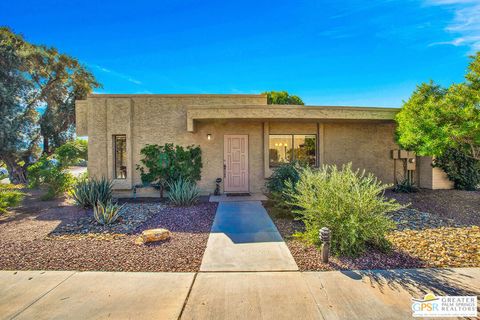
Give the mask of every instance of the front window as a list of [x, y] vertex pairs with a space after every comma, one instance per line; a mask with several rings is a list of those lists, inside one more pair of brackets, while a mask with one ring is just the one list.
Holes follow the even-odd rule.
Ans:
[[269, 163], [271, 167], [285, 163], [289, 163], [293, 161], [298, 161], [306, 165], [315, 166], [317, 162], [316, 157], [316, 135], [269, 135]]
[[127, 153], [126, 150], [126, 135], [115, 135], [114, 138], [114, 169], [115, 179], [126, 179], [127, 175], [126, 157]]
[[278, 165], [283, 163], [287, 163], [292, 161], [292, 135], [270, 135], [269, 142], [270, 165], [273, 166]]
[[294, 158], [295, 160], [310, 166], [316, 166], [316, 135], [294, 135]]

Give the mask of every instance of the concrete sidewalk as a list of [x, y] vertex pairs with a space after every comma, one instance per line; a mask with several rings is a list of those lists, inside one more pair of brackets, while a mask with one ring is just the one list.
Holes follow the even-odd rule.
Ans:
[[34, 271], [0, 271], [0, 319], [239, 319], [411, 319], [411, 297], [420, 298], [429, 292], [439, 295], [480, 295], [480, 268], [462, 269], [424, 269], [408, 270], [325, 272], [269, 272], [183, 273], [149, 273]]
[[323, 272], [267, 272], [233, 273], [199, 273], [189, 297], [182, 319], [325, 319], [331, 320], [350, 319], [379, 319], [411, 319], [411, 297], [420, 298], [430, 292], [439, 295], [480, 295], [480, 268], [474, 269], [426, 269], [410, 270]]
[[194, 279], [194, 273], [128, 273], [106, 272], [26, 271], [0, 271], [0, 319], [140, 319], [178, 319], [186, 298]]
[[236, 202], [220, 202], [216, 214], [201, 265], [200, 271], [294, 271], [299, 270], [289, 250], [273, 222], [262, 205], [260, 201], [238, 201]]

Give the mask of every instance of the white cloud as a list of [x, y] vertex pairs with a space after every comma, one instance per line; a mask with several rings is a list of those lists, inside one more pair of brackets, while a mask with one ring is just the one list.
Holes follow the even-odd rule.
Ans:
[[108, 69], [100, 66], [97, 66], [95, 65], [96, 68], [104, 72], [109, 73], [112, 71]]
[[480, 0], [426, 0], [426, 5], [443, 6], [448, 10], [452, 10], [454, 14], [454, 18], [446, 28], [445, 31], [454, 36], [453, 40], [432, 43], [431, 45], [442, 45], [465, 46], [470, 47], [470, 53], [480, 50]]
[[91, 67], [100, 71], [111, 74], [117, 77], [125, 80], [129, 82], [133, 83], [137, 85], [142, 85], [142, 82], [129, 76], [125, 74], [108, 69], [99, 65], [93, 64], [87, 64]]
[[142, 83], [141, 81], [134, 79], [130, 77], [126, 78], [127, 80], [128, 81], [138, 85], [141, 85]]

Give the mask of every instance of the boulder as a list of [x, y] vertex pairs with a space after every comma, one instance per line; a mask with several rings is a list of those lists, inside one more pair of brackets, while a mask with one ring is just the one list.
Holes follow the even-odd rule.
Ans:
[[166, 229], [160, 228], [158, 229], [154, 229], [144, 230], [140, 236], [135, 240], [135, 243], [139, 245], [146, 243], [152, 242], [163, 241], [169, 239], [171, 236], [171, 232]]

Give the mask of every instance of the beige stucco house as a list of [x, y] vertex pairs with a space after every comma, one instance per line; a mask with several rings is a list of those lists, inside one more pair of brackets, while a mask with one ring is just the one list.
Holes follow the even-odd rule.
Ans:
[[[321, 106], [267, 105], [267, 98], [263, 95], [212, 95], [153, 95], [91, 94], [87, 99], [76, 102], [77, 136], [88, 136], [89, 148], [88, 172], [92, 176], [104, 176], [113, 180], [115, 189], [118, 193], [131, 194], [134, 186], [142, 183], [136, 167], [140, 162], [140, 150], [147, 144], [159, 144], [172, 143], [182, 145], [200, 145], [202, 152], [202, 178], [198, 185], [204, 194], [213, 193], [216, 178], [223, 178], [222, 191], [231, 193], [262, 192], [265, 182], [277, 164], [294, 160], [303, 160], [314, 166], [324, 164], [343, 164], [351, 162], [355, 168], [367, 169], [385, 183], [393, 183], [399, 160], [392, 159], [391, 150], [398, 149], [394, 139], [395, 122], [394, 118], [398, 109], [392, 108], [340, 107]], [[442, 172], [431, 168], [429, 158], [417, 160], [418, 181], [424, 188], [439, 188], [450, 187]], [[148, 189], [137, 191], [148, 196]]]

